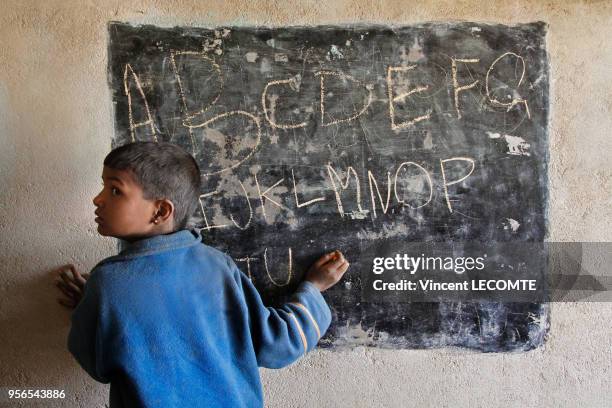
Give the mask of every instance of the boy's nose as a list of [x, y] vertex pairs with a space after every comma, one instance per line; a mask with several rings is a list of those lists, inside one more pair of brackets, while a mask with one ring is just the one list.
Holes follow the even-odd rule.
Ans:
[[94, 197], [92, 201], [93, 201], [93, 203], [96, 207], [100, 207], [101, 203], [101, 193], [100, 193]]

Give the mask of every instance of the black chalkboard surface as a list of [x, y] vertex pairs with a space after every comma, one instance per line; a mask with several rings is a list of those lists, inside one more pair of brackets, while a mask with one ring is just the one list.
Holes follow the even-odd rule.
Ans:
[[[403, 245], [416, 242], [481, 243], [494, 253], [496, 242], [542, 242], [547, 232], [548, 94], [548, 63], [545, 45], [545, 23], [505, 26], [463, 22], [394, 27], [372, 26], [169, 28], [109, 23], [109, 79], [115, 111], [114, 146], [137, 140], [166, 141], [179, 144], [194, 154], [202, 170], [203, 186], [197, 222], [206, 242], [229, 253], [251, 278], [269, 304], [281, 301], [296, 288], [310, 263], [327, 250], [341, 249], [352, 264], [343, 281], [324, 294], [334, 313], [334, 323], [319, 345], [326, 347], [364, 345], [398, 348], [461, 346], [484, 351], [530, 350], [542, 344], [548, 329], [548, 305], [541, 302], [411, 302], [400, 297], [391, 302], [362, 297], [364, 277], [371, 272], [371, 261], [363, 257], [374, 248], [382, 253], [402, 253]], [[521, 260], [508, 257], [508, 265]]]

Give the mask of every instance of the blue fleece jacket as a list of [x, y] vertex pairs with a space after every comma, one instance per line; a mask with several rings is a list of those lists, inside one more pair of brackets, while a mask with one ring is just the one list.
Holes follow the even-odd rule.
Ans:
[[86, 285], [83, 298], [73, 313], [68, 343], [69, 350], [84, 369], [97, 381], [110, 384], [110, 407], [263, 407], [263, 396], [258, 367], [279, 368], [290, 364], [315, 346], [330, 324], [332, 313], [319, 292], [311, 283], [303, 282], [294, 295], [292, 301], [277, 309], [264, 306], [259, 294], [251, 282], [228, 256], [202, 243], [198, 233], [184, 230], [172, 234], [156, 236], [130, 244], [116, 256], [105, 259], [94, 268]]

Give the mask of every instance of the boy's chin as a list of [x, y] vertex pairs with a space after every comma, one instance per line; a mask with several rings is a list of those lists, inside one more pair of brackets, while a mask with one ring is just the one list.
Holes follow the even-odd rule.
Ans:
[[98, 231], [99, 235], [107, 237], [112, 237], [122, 239], [122, 238], [118, 236], [111, 231], [110, 231], [106, 228], [100, 224], [98, 224], [97, 229], [97, 233]]
[[97, 231], [101, 236], [110, 237], [130, 242], [138, 240], [147, 236], [143, 234], [143, 236], [137, 235], [129, 235], [118, 233], [114, 231], [109, 230], [100, 224], [97, 225]]
[[111, 236], [101, 224], [98, 224], [97, 227], [97, 232], [102, 236]]

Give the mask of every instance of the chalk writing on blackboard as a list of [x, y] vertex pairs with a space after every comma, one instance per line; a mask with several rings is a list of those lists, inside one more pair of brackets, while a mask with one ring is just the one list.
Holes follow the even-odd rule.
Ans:
[[542, 344], [547, 328], [548, 305], [539, 303], [379, 303], [364, 300], [361, 295], [362, 277], [368, 266], [358, 262], [366, 253], [400, 252], [407, 243], [447, 242], [461, 255], [466, 242], [482, 243], [492, 256], [513, 266], [521, 256], [506, 254], [495, 242], [542, 242], [547, 232], [548, 94], [548, 65], [543, 22], [513, 26], [467, 23], [435, 23], [401, 27], [282, 27], [166, 28], [110, 23], [109, 79], [115, 106], [115, 145], [137, 140], [170, 141], [192, 152], [202, 169], [203, 184], [196, 223], [203, 231], [205, 242], [228, 252], [271, 304], [282, 300], [297, 286], [308, 264], [323, 252], [340, 247], [353, 265], [343, 283], [325, 293], [334, 313], [335, 323], [320, 344], [331, 347], [362, 344], [384, 347], [429, 347], [456, 345], [488, 351], [530, 349]]

